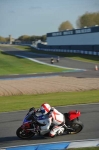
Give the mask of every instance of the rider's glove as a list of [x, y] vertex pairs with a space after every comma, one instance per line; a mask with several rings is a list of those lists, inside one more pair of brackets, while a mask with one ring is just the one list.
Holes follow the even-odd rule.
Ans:
[[30, 107], [28, 114], [33, 114], [37, 111], [36, 110], [33, 106], [31, 109]]
[[40, 109], [37, 109], [36, 112], [40, 112]]

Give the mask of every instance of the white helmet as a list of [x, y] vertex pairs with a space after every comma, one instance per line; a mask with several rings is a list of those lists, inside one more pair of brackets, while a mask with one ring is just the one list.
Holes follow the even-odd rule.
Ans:
[[40, 109], [41, 111], [44, 115], [48, 113], [51, 109], [51, 106], [49, 104], [45, 103], [43, 104], [42, 104]]

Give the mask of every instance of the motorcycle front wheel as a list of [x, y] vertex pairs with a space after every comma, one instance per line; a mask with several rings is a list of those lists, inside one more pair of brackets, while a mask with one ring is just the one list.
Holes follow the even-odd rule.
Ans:
[[31, 138], [36, 134], [30, 131], [27, 132], [26, 130], [22, 129], [22, 127], [19, 127], [16, 132], [16, 134], [19, 138], [24, 139], [29, 139]]
[[72, 124], [71, 128], [72, 126], [73, 131], [70, 132], [70, 134], [76, 134], [80, 132], [83, 128], [84, 126], [82, 122], [78, 119], [74, 119], [76, 120], [73, 120]]

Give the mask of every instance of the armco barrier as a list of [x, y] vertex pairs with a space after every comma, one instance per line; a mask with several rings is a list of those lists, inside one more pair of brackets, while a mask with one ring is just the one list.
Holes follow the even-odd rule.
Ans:
[[[70, 49], [72, 50], [68, 49], [61, 49], [55, 48], [57, 49], [53, 48], [44, 47], [40, 48], [42, 47], [37, 47], [30, 44], [20, 44], [24, 46], [29, 46], [34, 48], [38, 50], [48, 51], [53, 52], [58, 52], [71, 53], [83, 54], [88, 55], [93, 55], [97, 56], [95, 55], [99, 56], [99, 50], [97, 51], [92, 51], [91, 49], [89, 50], [82, 50], [78, 49], [80, 50], [76, 49]], [[97, 46], [97, 45], [96, 44], [96, 46]], [[99, 45], [98, 44], [98, 46], [99, 46]]]
[[[53, 52], [60, 52], [64, 53], [62, 52], [67, 53], [74, 53], [88, 55], [93, 55], [97, 56], [95, 55], [99, 56], [99, 52], [95, 51], [91, 51], [90, 49], [90, 51], [84, 50], [75, 50], [77, 49], [73, 50], [70, 50], [68, 49], [69, 50], [65, 49], [61, 50], [63, 49], [51, 49], [39, 48], [35, 48], [38, 50], [48, 51]], [[32, 45], [31, 47], [33, 47]]]
[[43, 144], [33, 145], [19, 146], [14, 147], [2, 148], [0, 150], [24, 150], [22, 149], [27, 150], [63, 150], [73, 148], [80, 148], [84, 147], [82, 148], [87, 147], [98, 147], [99, 145], [99, 139], [95, 139], [97, 140], [88, 140], [76, 141], [70, 142], [66, 141], [68, 142], [64, 142], [50, 143]]

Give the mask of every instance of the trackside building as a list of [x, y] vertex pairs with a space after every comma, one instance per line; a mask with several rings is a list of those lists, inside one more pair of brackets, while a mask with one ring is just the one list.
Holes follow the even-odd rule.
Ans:
[[69, 30], [65, 30], [60, 32], [57, 32], [47, 33], [47, 45], [44, 45], [39, 43], [38, 45], [39, 49], [40, 49], [48, 51], [64, 52], [67, 53], [65, 52], [76, 53], [86, 54], [95, 55], [99, 55], [99, 26], [95, 26], [93, 27], [85, 28]]

